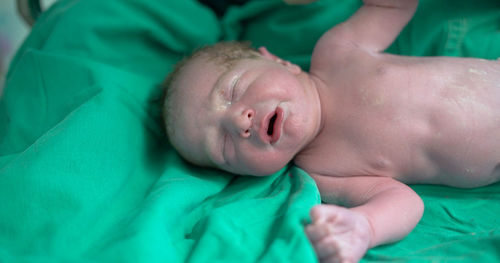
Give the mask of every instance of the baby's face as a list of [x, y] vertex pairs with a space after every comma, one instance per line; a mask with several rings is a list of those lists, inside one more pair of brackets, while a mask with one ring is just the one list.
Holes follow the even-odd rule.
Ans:
[[294, 65], [283, 65], [266, 58], [242, 60], [230, 69], [224, 69], [202, 58], [197, 58], [195, 62], [187, 65], [176, 82], [179, 88], [173, 106], [177, 117], [173, 124], [175, 132], [170, 138], [175, 148], [188, 160], [199, 165], [219, 168], [233, 173], [249, 175], [269, 175], [284, 167], [314, 137], [319, 125], [319, 104], [317, 92], [309, 86], [310, 78]]

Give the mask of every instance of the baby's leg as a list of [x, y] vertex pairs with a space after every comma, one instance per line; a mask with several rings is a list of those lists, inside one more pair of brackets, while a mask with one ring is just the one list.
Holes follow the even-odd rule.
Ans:
[[312, 244], [321, 263], [330, 262], [339, 262], [343, 263], [350, 262], [358, 262], [366, 252], [370, 244], [371, 229], [368, 221], [364, 216], [359, 213], [346, 208], [333, 205], [317, 205], [311, 211], [312, 224], [306, 226], [306, 233]]

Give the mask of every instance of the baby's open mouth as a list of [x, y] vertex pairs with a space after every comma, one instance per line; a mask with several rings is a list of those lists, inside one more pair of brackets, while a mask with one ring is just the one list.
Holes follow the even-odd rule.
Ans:
[[271, 112], [263, 119], [260, 132], [260, 136], [263, 141], [273, 144], [277, 142], [281, 138], [282, 123], [284, 119], [284, 113], [282, 108], [278, 107], [274, 110], [276, 111]]
[[273, 135], [274, 127], [278, 114], [275, 112], [273, 116], [270, 118], [268, 126], [267, 134], [270, 136], [272, 136]]

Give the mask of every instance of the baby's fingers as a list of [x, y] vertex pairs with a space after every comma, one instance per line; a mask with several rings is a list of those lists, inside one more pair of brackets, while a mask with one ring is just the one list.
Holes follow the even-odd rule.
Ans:
[[314, 248], [320, 262], [340, 262], [339, 259], [340, 258], [338, 254], [339, 253], [339, 249], [334, 239], [334, 237], [330, 236], [329, 236], [316, 243], [314, 246]]
[[342, 212], [345, 208], [340, 207], [333, 205], [315, 205], [310, 211], [310, 216], [313, 223], [331, 223], [337, 220], [338, 216], [338, 214]]
[[323, 224], [311, 224], [306, 227], [306, 234], [311, 242], [311, 243], [315, 243], [322, 239], [330, 234], [330, 229], [329, 225]]

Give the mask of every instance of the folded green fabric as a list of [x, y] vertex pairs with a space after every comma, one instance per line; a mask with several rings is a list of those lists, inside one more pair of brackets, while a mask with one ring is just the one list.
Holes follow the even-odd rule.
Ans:
[[264, 261], [275, 262], [293, 260], [310, 261], [315, 259], [302, 229], [310, 207], [320, 201], [314, 183], [303, 171], [290, 167], [277, 174], [266, 178], [236, 177], [222, 172], [196, 168], [183, 162], [166, 142], [159, 113], [160, 83], [176, 61], [199, 46], [217, 42], [221, 36], [221, 26], [213, 12], [194, 1], [62, 1], [43, 14], [14, 60], [0, 108], [0, 262], [83, 262], [92, 261], [115, 262], [247, 262]]
[[[273, 52], [307, 68], [314, 43], [331, 26], [347, 18], [361, 3], [357, 1], [322, 1], [306, 6], [287, 6], [279, 1], [251, 1], [240, 7], [230, 7], [225, 16], [219, 19], [211, 10], [194, 0], [177, 1], [109, 0], [61, 0], [42, 15], [12, 62], [0, 106], [0, 262], [316, 262], [315, 255], [302, 229], [307, 222], [309, 209], [321, 201], [314, 182], [303, 170], [290, 166], [271, 176], [259, 178], [235, 176], [219, 171], [194, 167], [180, 159], [165, 139], [159, 108], [160, 84], [175, 62], [196, 48], [222, 40], [251, 40], [255, 46], [265, 45]], [[427, 205], [424, 218], [414, 231], [402, 242], [370, 250], [364, 261], [428, 261], [493, 262], [499, 260], [500, 232], [497, 219], [500, 212], [500, 184], [473, 190], [464, 190], [435, 186], [415, 186]], [[394, 53], [425, 56], [431, 55], [474, 56], [493, 59], [500, 56], [500, 5], [497, 0], [467, 1], [428, 1], [423, 1], [414, 19], [388, 51]]]

